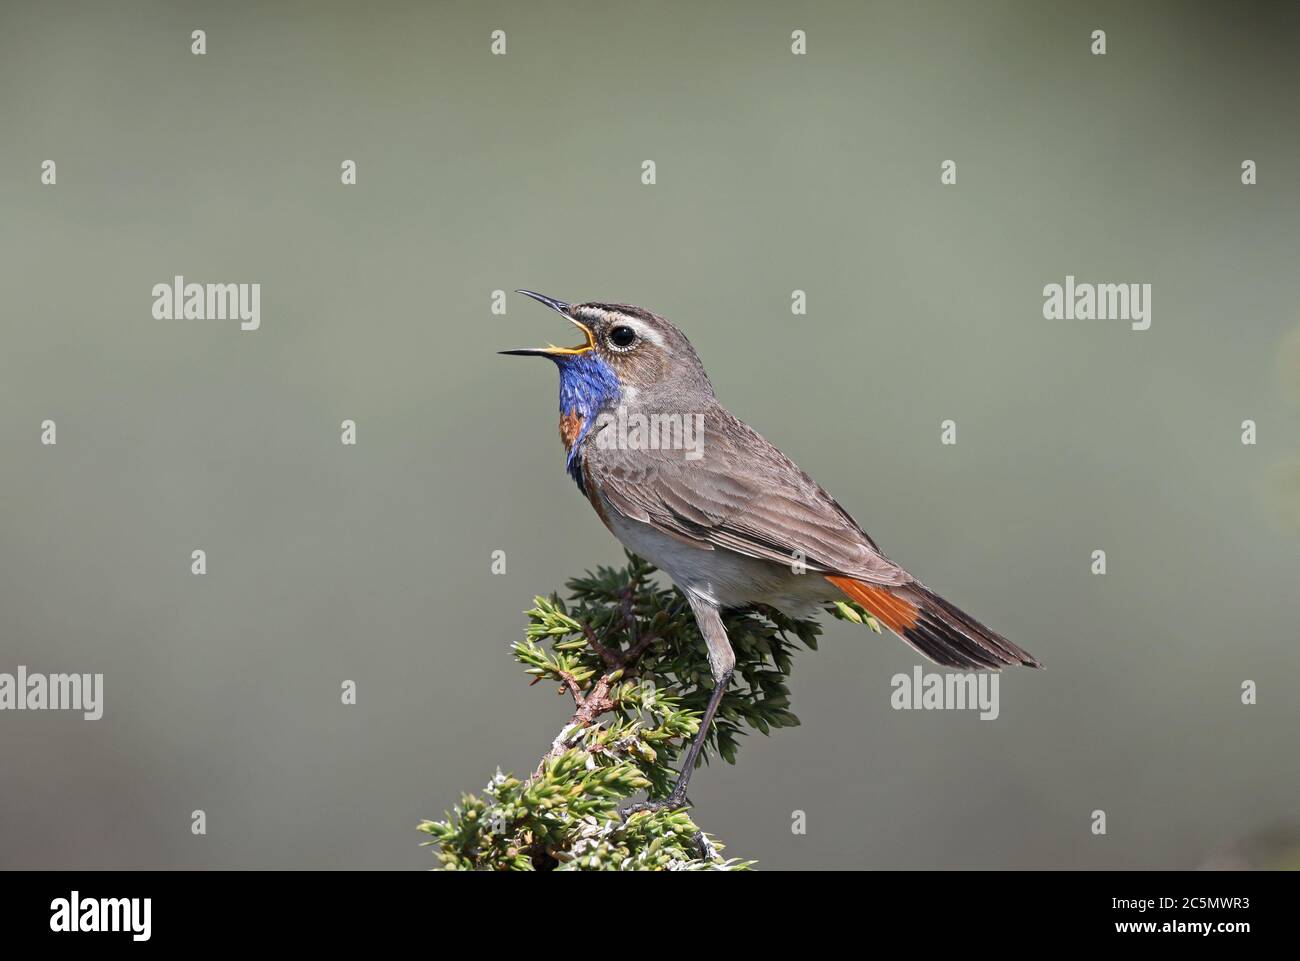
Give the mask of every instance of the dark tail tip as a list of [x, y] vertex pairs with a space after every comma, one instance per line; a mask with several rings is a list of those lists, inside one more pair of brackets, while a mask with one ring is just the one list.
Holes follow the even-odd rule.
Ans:
[[1004, 666], [1023, 666], [1040, 670], [1044, 666], [1039, 660], [1001, 635], [991, 630], [940, 596], [918, 584], [912, 584], [905, 589], [907, 593], [915, 592], [915, 601], [920, 611], [916, 624], [904, 632], [904, 637], [925, 654], [941, 664], [970, 669], [999, 669]]

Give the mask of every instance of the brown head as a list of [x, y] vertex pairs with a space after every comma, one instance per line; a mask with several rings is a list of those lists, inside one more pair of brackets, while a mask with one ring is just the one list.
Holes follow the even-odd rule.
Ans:
[[713, 392], [704, 368], [688, 339], [669, 320], [642, 308], [629, 305], [594, 303], [571, 305], [530, 291], [520, 290], [526, 295], [561, 313], [583, 332], [585, 342], [576, 346], [516, 349], [501, 352], [516, 355], [547, 356], [561, 367], [562, 379], [568, 366], [587, 368], [594, 363], [609, 370], [617, 380], [624, 399], [630, 404], [653, 403], [658, 407], [672, 407], [712, 398]]

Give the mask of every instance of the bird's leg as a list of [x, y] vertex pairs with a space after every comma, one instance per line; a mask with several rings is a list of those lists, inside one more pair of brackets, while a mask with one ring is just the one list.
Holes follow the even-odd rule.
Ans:
[[624, 816], [641, 811], [679, 808], [687, 804], [686, 791], [697, 760], [734, 671], [735, 657], [716, 606], [692, 594], [688, 594], [699, 627], [707, 645], [711, 673], [714, 679], [714, 688], [699, 727], [697, 734], [687, 751], [679, 772], [679, 777], [668, 797], [664, 800], [635, 804], [621, 812]]
[[731, 669], [727, 669], [724, 675], [715, 681], [715, 685], [698, 731], [687, 751], [676, 782], [668, 797], [662, 800], [641, 802], [630, 806], [621, 812], [625, 816], [638, 812], [680, 808], [688, 803], [686, 795], [688, 785], [699, 755], [707, 738], [710, 727], [733, 673]]
[[667, 800], [668, 805], [675, 807], [686, 803], [686, 790], [697, 760], [705, 742], [716, 712], [732, 676], [732, 670], [728, 669], [722, 677], [717, 679], [698, 732], [687, 752], [676, 783]]

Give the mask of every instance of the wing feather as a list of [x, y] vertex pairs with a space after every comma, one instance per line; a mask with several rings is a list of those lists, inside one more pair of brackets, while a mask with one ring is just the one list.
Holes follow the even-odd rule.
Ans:
[[820, 486], [763, 437], [718, 406], [706, 414], [701, 458], [689, 460], [681, 450], [620, 449], [617, 444], [602, 444], [595, 430], [584, 441], [583, 458], [599, 492], [621, 516], [639, 521], [702, 549], [723, 549], [789, 566], [798, 551], [809, 571], [850, 576], [873, 584], [896, 585], [911, 583], [911, 576], [885, 557], [850, 515]]

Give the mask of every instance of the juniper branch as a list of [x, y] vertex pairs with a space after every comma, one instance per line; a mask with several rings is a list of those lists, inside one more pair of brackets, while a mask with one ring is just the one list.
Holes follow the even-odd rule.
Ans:
[[[653, 799], [667, 796], [678, 774], [672, 765], [697, 730], [712, 684], [705, 645], [683, 595], [652, 580], [654, 568], [630, 554], [624, 569], [600, 568], [568, 583], [569, 602], [555, 595], [535, 598], [525, 635], [511, 650], [535, 683], [549, 679], [572, 698], [573, 712], [526, 782], [498, 772], [480, 796], [468, 795], [442, 820], [421, 822], [444, 868], [512, 870], [743, 869], [752, 862], [721, 858], [719, 845], [700, 831], [687, 811], [643, 811], [621, 818], [619, 804], [641, 791]], [[725, 694], [699, 762], [714, 752], [733, 764], [745, 727], [769, 734], [772, 729], [797, 725], [786, 684], [797, 644], [815, 649], [820, 629], [814, 622], [789, 619], [774, 609], [729, 612], [723, 619], [737, 656], [735, 681]], [[847, 601], [827, 609], [836, 617], [880, 629], [866, 611]]]

